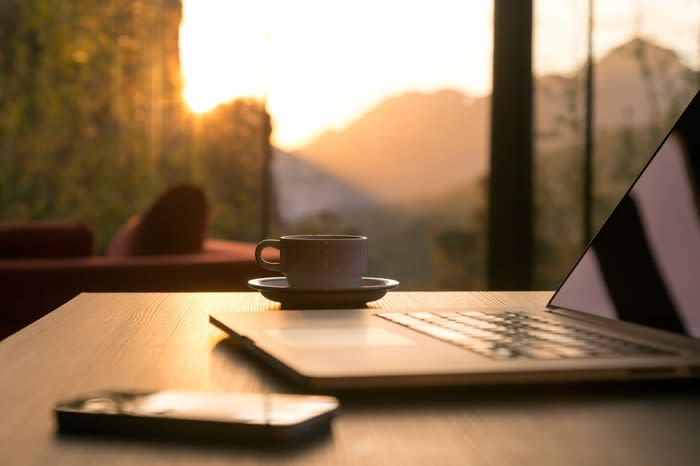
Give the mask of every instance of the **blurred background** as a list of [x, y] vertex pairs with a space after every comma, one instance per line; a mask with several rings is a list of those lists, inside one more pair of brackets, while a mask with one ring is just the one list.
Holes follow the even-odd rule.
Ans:
[[[0, 4], [0, 222], [47, 220], [78, 221], [94, 226], [101, 251], [118, 228], [166, 187], [182, 180], [203, 185], [211, 204], [211, 236], [250, 241], [292, 233], [362, 233], [370, 237], [370, 274], [397, 278], [405, 289], [484, 289], [486, 282], [488, 187], [494, 2], [439, 0], [407, 2], [334, 1], [118, 0], [2, 0]], [[599, 227], [693, 95], [700, 84], [700, 0], [637, 0], [597, 1], [592, 9], [592, 50], [588, 46], [590, 0], [535, 0], [533, 10], [534, 277], [530, 286], [536, 289], [554, 289], [584, 248], [582, 201], [586, 75], [589, 51], [593, 66], [593, 228]]]

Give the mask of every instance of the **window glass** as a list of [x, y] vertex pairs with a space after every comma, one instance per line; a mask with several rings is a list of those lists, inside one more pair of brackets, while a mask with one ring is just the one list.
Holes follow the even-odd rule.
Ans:
[[[0, 221], [81, 221], [96, 228], [99, 252], [104, 252], [120, 226], [140, 212], [167, 187], [187, 180], [203, 187], [210, 203], [209, 234], [218, 238], [257, 241], [264, 234], [350, 232], [370, 236], [370, 274], [400, 279], [405, 289], [474, 288], [483, 287], [485, 187], [487, 173], [492, 40], [492, 1], [446, 0], [412, 2], [338, 1], [127, 0], [54, 2], [39, 0], [8, 0], [0, 4], [0, 147]], [[264, 175], [268, 140], [272, 143], [271, 179]], [[274, 199], [268, 222], [262, 217], [265, 195]]]
[[[492, 2], [447, 0], [411, 2], [342, 1], [245, 2], [186, 0], [182, 36], [186, 97], [194, 109], [203, 110], [219, 101], [249, 95], [264, 97], [272, 119], [272, 181], [277, 205], [273, 234], [316, 233], [360, 233], [369, 236], [370, 274], [400, 279], [403, 289], [474, 288], [483, 286], [485, 185], [488, 163], [488, 150], [492, 39]], [[216, 49], [219, 53], [202, 55], [202, 50]]]
[[[643, 0], [625, 0], [613, 2], [594, 1], [593, 22], [593, 208], [592, 215], [594, 232], [607, 217], [698, 89], [700, 4], [693, 0], [675, 0], [663, 3]], [[587, 23], [589, 2], [585, 0], [558, 1], [538, 0], [535, 4], [534, 54], [536, 79], [535, 83], [536, 215], [536, 289], [551, 289], [556, 287], [584, 248], [583, 219], [584, 110], [587, 49]]]

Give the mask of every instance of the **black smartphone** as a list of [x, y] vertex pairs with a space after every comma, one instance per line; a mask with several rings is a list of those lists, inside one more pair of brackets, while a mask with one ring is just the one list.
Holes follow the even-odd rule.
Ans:
[[59, 402], [54, 406], [60, 433], [89, 434], [156, 439], [186, 440], [230, 444], [257, 442], [288, 442], [301, 440], [330, 430], [330, 422], [339, 405], [337, 398], [324, 396], [265, 393], [238, 393], [182, 391], [169, 390], [165, 391], [102, 391]]

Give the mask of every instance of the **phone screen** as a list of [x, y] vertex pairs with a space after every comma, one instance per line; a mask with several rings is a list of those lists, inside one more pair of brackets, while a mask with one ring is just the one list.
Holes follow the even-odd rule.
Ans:
[[165, 391], [134, 393], [136, 392], [104, 392], [62, 404], [63, 408], [87, 413], [104, 414], [120, 414], [133, 416], [162, 417], [177, 419], [194, 419], [244, 424], [279, 425], [277, 426], [294, 425], [336, 409], [339, 403], [335, 398], [322, 396], [254, 393], [194, 392], [169, 390]]

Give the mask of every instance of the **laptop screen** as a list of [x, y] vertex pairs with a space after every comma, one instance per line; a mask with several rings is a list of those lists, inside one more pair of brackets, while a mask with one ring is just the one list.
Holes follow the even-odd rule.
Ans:
[[598, 232], [549, 303], [552, 306], [628, 321], [700, 338], [700, 94], [698, 92], [647, 165]]

